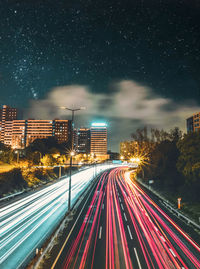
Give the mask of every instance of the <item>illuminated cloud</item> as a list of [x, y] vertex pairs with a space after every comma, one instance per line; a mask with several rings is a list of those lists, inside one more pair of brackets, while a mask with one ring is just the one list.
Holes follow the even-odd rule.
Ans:
[[32, 101], [31, 108], [29, 112], [29, 116], [36, 118], [50, 119], [55, 118], [70, 118], [70, 112], [60, 109], [59, 106], [73, 107], [75, 108], [85, 106], [86, 110], [78, 112], [76, 119], [76, 126], [80, 126], [89, 125], [92, 120], [98, 118], [104, 119], [108, 122], [110, 137], [110, 147], [117, 149], [116, 146], [121, 140], [130, 138], [130, 134], [140, 127], [146, 126], [168, 129], [178, 126], [185, 131], [185, 119], [196, 111], [200, 111], [200, 107], [197, 106], [194, 101], [186, 103], [176, 103], [171, 99], [162, 97], [154, 93], [153, 90], [147, 87], [130, 80], [126, 80], [111, 84], [111, 90], [106, 94], [96, 94], [91, 92], [88, 86], [75, 85], [59, 87], [52, 89], [46, 97], [46, 98], [42, 100]]

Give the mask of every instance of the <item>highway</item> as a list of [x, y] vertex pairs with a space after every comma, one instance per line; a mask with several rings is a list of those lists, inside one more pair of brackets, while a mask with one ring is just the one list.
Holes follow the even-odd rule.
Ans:
[[70, 236], [66, 233], [67, 238], [54, 259], [48, 268], [93, 268], [98, 269], [128, 268], [126, 269], [137, 268], [141, 269], [148, 268], [159, 268], [170, 269], [176, 268], [187, 269], [200, 268], [200, 248], [194, 240], [177, 225], [162, 208], [148, 196], [139, 186], [136, 182], [131, 181], [129, 172], [125, 169], [121, 168], [116, 168], [109, 171], [105, 171], [101, 176], [82, 215], [77, 223]]
[[[65, 215], [68, 209], [68, 186], [69, 178], [66, 177], [56, 183], [49, 186], [39, 191], [37, 191], [23, 198], [16, 201], [11, 201], [5, 205], [0, 205], [0, 269], [9, 269], [24, 268], [29, 262], [36, 252], [36, 249], [41, 247], [44, 242], [51, 234]], [[108, 168], [108, 165], [100, 165], [100, 166], [82, 171], [72, 176], [72, 191], [71, 200], [73, 205], [81, 193], [90, 185], [91, 181], [94, 177], [94, 173], [98, 173], [103, 170]]]

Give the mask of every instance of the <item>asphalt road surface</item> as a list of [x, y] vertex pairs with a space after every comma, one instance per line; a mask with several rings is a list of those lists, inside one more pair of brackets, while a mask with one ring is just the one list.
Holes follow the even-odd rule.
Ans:
[[50, 268], [93, 268], [97, 269], [128, 268], [164, 268], [168, 269], [178, 268], [187, 269], [200, 268], [200, 248], [194, 240], [186, 233], [157, 205], [139, 186], [136, 182], [132, 182], [126, 169], [120, 168], [116, 168], [105, 172], [101, 175], [86, 209], [83, 213], [69, 238], [65, 243]]
[[[45, 241], [51, 234], [65, 215], [68, 209], [68, 191], [69, 179], [67, 177], [43, 189], [21, 198], [18, 197], [16, 201], [10, 201], [6, 204], [0, 205], [0, 269], [9, 269], [24, 268], [34, 256], [37, 248], [40, 248]], [[102, 170], [107, 169], [108, 165], [101, 166], [87, 169], [73, 175], [72, 178], [72, 187], [71, 204], [73, 205], [82, 192], [90, 185], [95, 173], [98, 173]]]

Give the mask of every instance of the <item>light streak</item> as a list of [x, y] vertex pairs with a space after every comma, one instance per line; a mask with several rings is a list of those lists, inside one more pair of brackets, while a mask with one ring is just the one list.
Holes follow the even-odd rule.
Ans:
[[[132, 269], [136, 263], [139, 268], [157, 269], [155, 268], [172, 269], [184, 268], [187, 269], [200, 268], [200, 249], [196, 242], [189, 237], [163, 210], [134, 182], [130, 180], [129, 174], [122, 168], [115, 168], [108, 173], [103, 175], [100, 179], [97, 186], [87, 211], [85, 218], [79, 231], [67, 254], [66, 259], [63, 265], [64, 268], [95, 268], [95, 260], [98, 255], [97, 248], [97, 239], [102, 248], [105, 252], [105, 260], [102, 260], [101, 268], [110, 269], [115, 269], [123, 268]], [[105, 230], [100, 220], [103, 214], [105, 217]], [[102, 231], [105, 231], [105, 242], [102, 237]], [[137, 241], [137, 250], [135, 245]]]

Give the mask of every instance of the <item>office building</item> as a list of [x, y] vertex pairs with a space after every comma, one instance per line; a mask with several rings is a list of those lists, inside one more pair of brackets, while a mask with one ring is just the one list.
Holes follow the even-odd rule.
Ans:
[[89, 154], [90, 152], [90, 129], [88, 128], [79, 128], [77, 134], [77, 141], [78, 139], [77, 146], [77, 151], [78, 153]]
[[94, 154], [102, 159], [106, 159], [108, 158], [107, 151], [107, 127], [105, 123], [93, 123], [90, 129], [91, 135], [91, 144], [90, 153], [93, 154]]
[[53, 137], [54, 135], [58, 142], [59, 143], [69, 143], [69, 145], [71, 144], [72, 128], [72, 121], [70, 120], [61, 120], [57, 119], [53, 121]]
[[31, 119], [27, 120], [4, 120], [3, 124], [0, 125], [1, 129], [1, 142], [8, 146], [10, 146], [14, 149], [22, 149], [26, 147], [36, 139], [41, 139], [50, 137], [54, 136], [57, 139], [58, 143], [65, 143], [71, 146], [71, 121], [67, 120], [40, 120]]
[[53, 124], [52, 126], [53, 121], [51, 120], [27, 120], [26, 123], [26, 147], [36, 139], [42, 139], [47, 138], [52, 136], [53, 132]]
[[[17, 109], [15, 108], [10, 107], [4, 104], [0, 112], [0, 140], [3, 144], [5, 139], [6, 141], [7, 146], [9, 144], [8, 141], [9, 140], [8, 135], [9, 131], [8, 131], [11, 125], [11, 123], [6, 124], [6, 122], [10, 122], [17, 119]], [[6, 138], [4, 138], [5, 133], [5, 129], [6, 131], [7, 129]]]
[[193, 114], [192, 116], [187, 119], [186, 120], [187, 129], [187, 133], [194, 132], [200, 130], [200, 112]]
[[11, 144], [10, 146], [14, 149], [21, 149], [25, 148], [26, 144], [26, 121], [24, 120], [14, 120], [12, 126], [12, 132], [11, 137], [12, 135]]

